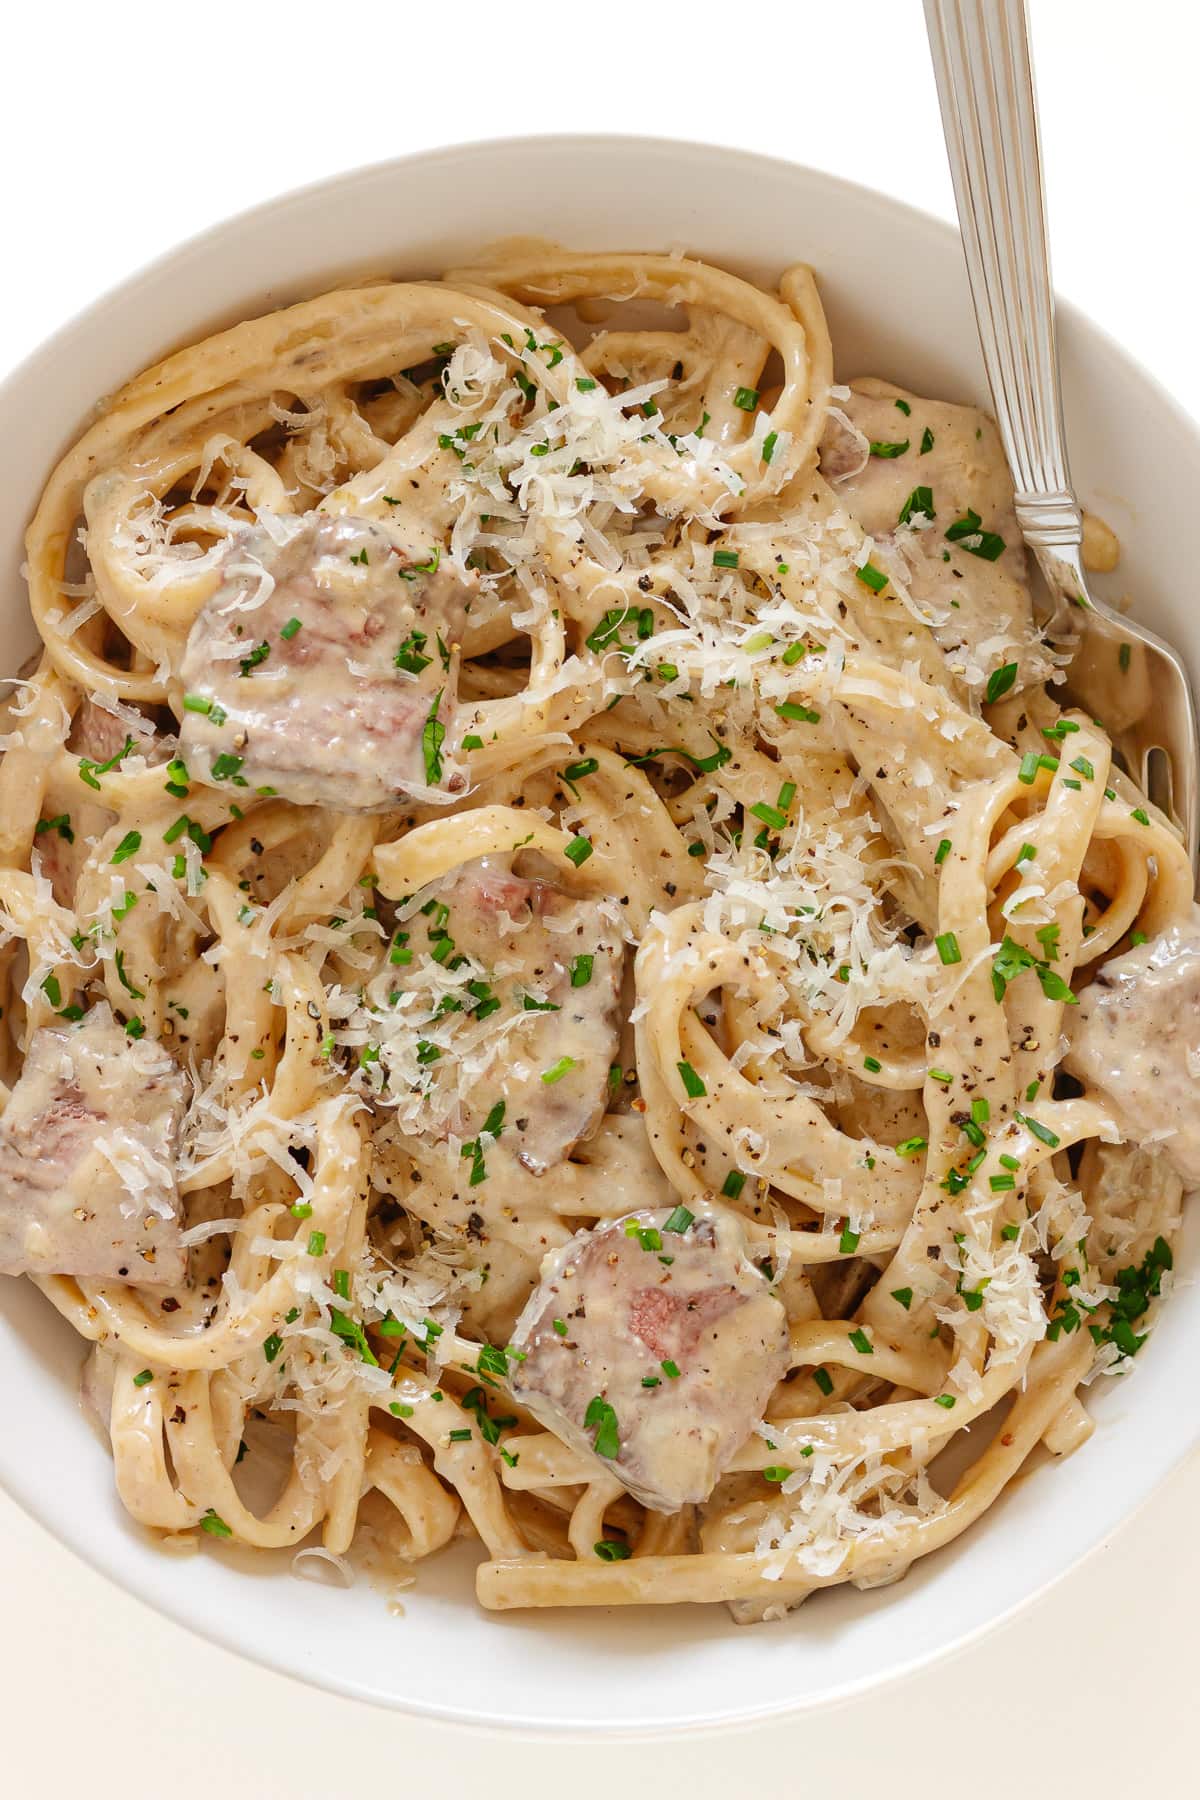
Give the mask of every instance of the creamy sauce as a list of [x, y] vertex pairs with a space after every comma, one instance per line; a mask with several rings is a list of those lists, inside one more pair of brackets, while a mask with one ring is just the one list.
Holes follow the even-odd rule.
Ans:
[[[386, 971], [387, 988], [415, 999], [425, 1066], [434, 1089], [427, 1106], [430, 1123], [393, 1138], [387, 1102], [379, 1103], [375, 1128], [377, 1178], [387, 1177], [405, 1205], [465, 1248], [471, 1262], [487, 1266], [487, 1281], [464, 1301], [469, 1319], [495, 1341], [504, 1341], [537, 1281], [541, 1258], [569, 1236], [554, 1207], [576, 1187], [569, 1156], [601, 1127], [611, 1092], [610, 1071], [619, 1053], [620, 999], [626, 948], [619, 930], [594, 903], [570, 896], [549, 879], [514, 873], [509, 857], [493, 856], [467, 862], [404, 921], [402, 950], [415, 960]], [[441, 1023], [422, 971], [430, 956], [470, 983], [452, 990], [458, 1004]], [[450, 1046], [462, 1027], [471, 1037], [471, 1050], [456, 1056]], [[629, 1194], [630, 1207], [646, 1200], [645, 1179]], [[610, 1131], [607, 1158], [624, 1174], [626, 1157], [613, 1157]], [[604, 1160], [605, 1143], [588, 1153]], [[449, 1034], [444, 1055], [437, 1043]]]
[[182, 1079], [161, 1046], [148, 1040], [131, 1041], [103, 1005], [96, 1005], [78, 1027], [35, 1031], [27, 1051], [24, 1066], [0, 1125], [0, 1273], [34, 1272], [116, 1277], [138, 1284], [174, 1284], [185, 1279], [186, 1254], [180, 1245], [179, 1204], [175, 1170], [178, 1133], [183, 1109]]
[[[649, 1508], [666, 1513], [704, 1499], [757, 1420], [787, 1365], [787, 1319], [763, 1277], [746, 1258], [743, 1233], [733, 1214], [704, 1213], [682, 1232], [664, 1229], [671, 1213], [647, 1210], [579, 1234], [550, 1260], [542, 1281], [522, 1315], [513, 1342], [526, 1356], [512, 1382], [514, 1395], [565, 1441], [590, 1455]], [[603, 1401], [615, 1416], [615, 1447], [586, 1417], [594, 1400]], [[614, 1452], [597, 1455], [595, 1444]]]
[[1200, 910], [1189, 921], [1105, 964], [1081, 998], [1077, 1015], [1070, 1019], [1071, 1043], [1064, 1065], [1106, 1100], [1126, 1138], [1141, 1145], [1157, 1144], [1188, 1187], [1200, 1184]]
[[[287, 800], [346, 812], [382, 809], [403, 796], [440, 787], [454, 716], [452, 650], [470, 593], [459, 580], [437, 570], [434, 551], [413, 549], [384, 523], [310, 513], [300, 521], [273, 520], [270, 531], [258, 525], [235, 537], [225, 555], [223, 583], [192, 627], [180, 671], [185, 695], [181, 740], [182, 752], [209, 779], [270, 788]], [[436, 743], [425, 730], [432, 719], [442, 728]], [[451, 777], [445, 787], [464, 786], [463, 777]]]
[[[43, 874], [50, 880], [54, 898], [60, 905], [71, 906], [80, 874], [96, 842], [110, 826], [115, 814], [97, 802], [77, 799], [73, 787], [63, 793], [61, 807], [55, 794], [48, 791], [42, 816], [49, 820], [66, 820], [65, 832], [56, 824], [38, 833], [37, 844]], [[173, 754], [174, 739], [158, 733], [150, 720], [139, 721], [129, 708], [124, 719], [89, 699], [82, 701], [66, 741], [68, 751], [95, 764], [107, 764], [120, 756], [130, 738], [134, 741], [131, 755], [144, 757], [153, 764]]]
[[[1020, 660], [1032, 632], [1022, 539], [1013, 510], [1013, 486], [993, 422], [976, 409], [929, 400], [880, 380], [856, 380], [841, 408], [852, 429], [832, 416], [821, 443], [821, 468], [848, 510], [881, 548], [884, 567], [890, 554], [899, 558], [910, 595], [931, 618], [933, 634], [946, 655], [952, 672], [978, 669], [984, 676], [1008, 660]], [[900, 520], [910, 496], [928, 487], [934, 512]], [[947, 539], [946, 532], [973, 512], [980, 518], [980, 533]], [[996, 560], [971, 551], [993, 549], [988, 532], [1004, 541]]]
[[[446, 925], [459, 949], [475, 957], [490, 973], [501, 1016], [510, 1010], [521, 1014], [521, 1031], [513, 1035], [500, 1079], [488, 1085], [486, 1098], [471, 1105], [467, 1128], [477, 1131], [498, 1094], [506, 1103], [506, 1146], [524, 1169], [538, 1176], [564, 1159], [575, 1144], [592, 1133], [603, 1118], [609, 1077], [619, 1041], [619, 1002], [624, 946], [620, 935], [590, 903], [573, 899], [552, 883], [515, 876], [498, 858], [466, 865], [455, 880], [441, 888], [441, 900], [450, 910]], [[527, 997], [537, 995], [536, 1010], [526, 1010]]]

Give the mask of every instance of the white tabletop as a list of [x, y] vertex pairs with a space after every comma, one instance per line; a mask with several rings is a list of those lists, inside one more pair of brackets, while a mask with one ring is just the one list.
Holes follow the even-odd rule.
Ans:
[[[9, 84], [0, 118], [10, 276], [0, 295], [0, 373], [93, 295], [171, 243], [248, 204], [335, 170], [447, 141], [535, 131], [604, 130], [706, 138], [820, 165], [949, 216], [951, 200], [918, 0], [840, 0], [734, 8], [613, 0], [604, 8], [404, 7], [395, 0], [199, 8], [126, 0], [119, 8], [24, 6], [5, 22]], [[665, 1772], [695, 1796], [843, 1791], [877, 1774], [934, 1800], [964, 1789], [983, 1800], [1021, 1780], [1157, 1794], [1186, 1789], [1194, 1660], [1187, 1625], [1200, 1596], [1200, 1454], [1118, 1535], [1012, 1623], [935, 1668], [832, 1711], [718, 1737], [590, 1747], [485, 1736], [392, 1715], [304, 1688], [203, 1643], [109, 1586], [0, 1496], [4, 1565], [0, 1676], [4, 1789], [50, 1796], [284, 1796], [486, 1789], [489, 1795], [650, 1793]], [[1169, 0], [1033, 0], [1057, 282], [1200, 415], [1200, 360], [1195, 351], [1194, 82], [1200, 15]], [[803, 256], [802, 221], [780, 222], [790, 251]], [[1042, 1479], [1071, 1480], [1070, 1463]]]

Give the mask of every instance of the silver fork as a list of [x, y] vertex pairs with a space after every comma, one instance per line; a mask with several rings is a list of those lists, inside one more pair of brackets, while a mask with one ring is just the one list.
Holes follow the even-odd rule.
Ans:
[[1066, 672], [1069, 697], [1104, 724], [1127, 771], [1180, 829], [1196, 867], [1200, 773], [1196, 718], [1188, 677], [1177, 654], [1154, 634], [1089, 596], [1082, 566], [1082, 517], [1071, 484], [1064, 437], [1037, 120], [1025, 0], [925, 0], [926, 21], [975, 314], [1000, 437], [1016, 484], [1016, 520], [1043, 573], [1049, 597], [1042, 602], [1046, 634], [1071, 657]]

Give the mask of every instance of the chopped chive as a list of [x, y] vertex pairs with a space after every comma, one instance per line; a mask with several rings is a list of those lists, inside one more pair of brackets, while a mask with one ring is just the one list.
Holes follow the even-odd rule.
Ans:
[[949, 966], [959, 963], [962, 959], [961, 950], [955, 933], [951, 931], [938, 935], [934, 940], [940, 960], [943, 965]]
[[662, 1361], [660, 1365], [667, 1377], [672, 1380], [680, 1378], [681, 1371], [676, 1363], [673, 1360], [667, 1359]]
[[118, 947], [114, 953], [114, 962], [119, 981], [129, 995], [136, 999], [145, 997], [144, 991], [137, 989], [127, 975], [125, 965], [124, 952]]
[[620, 1448], [617, 1416], [612, 1406], [599, 1395], [588, 1402], [584, 1417], [585, 1428], [596, 1428], [592, 1446], [596, 1454], [610, 1460], [616, 1458]]
[[446, 733], [446, 727], [439, 718], [439, 709], [444, 689], [439, 689], [435, 695], [422, 730], [422, 744], [426, 781], [431, 787], [440, 781], [443, 769], [441, 751]]
[[878, 593], [887, 585], [889, 577], [868, 561], [856, 569], [856, 578], [873, 592]]
[[1058, 973], [1042, 963], [1035, 963], [1035, 972], [1044, 994], [1049, 999], [1069, 1005], [1078, 1005], [1077, 997], [1069, 986]]
[[891, 1291], [891, 1297], [907, 1311], [912, 1307], [913, 1291], [911, 1287], [904, 1287], [899, 1289]]
[[824, 1367], [818, 1367], [813, 1372], [813, 1380], [822, 1394], [827, 1397], [833, 1393], [833, 1381]]
[[863, 1063], [864, 1069], [871, 1073], [877, 1073], [881, 1071], [881, 1062], [876, 1058], [872, 1056], [865, 1056]]
[[1003, 665], [993, 671], [989, 677], [986, 686], [986, 699], [989, 704], [998, 700], [1014, 686], [1019, 666], [1014, 662]]
[[541, 1081], [547, 1085], [555, 1084], [573, 1069], [576, 1065], [576, 1060], [568, 1055], [563, 1055], [550, 1068], [542, 1072]]
[[874, 1347], [865, 1332], [862, 1328], [857, 1328], [849, 1334], [849, 1341], [851, 1345], [859, 1354], [865, 1355], [874, 1354]]
[[721, 549], [713, 553], [713, 565], [718, 568], [735, 569], [739, 567], [740, 554], [736, 551]]
[[1020, 1112], [1015, 1112], [1014, 1116], [1020, 1122], [1025, 1125], [1032, 1135], [1045, 1145], [1053, 1149], [1058, 1148], [1061, 1141], [1060, 1137], [1044, 1125], [1030, 1116]]
[[914, 516], [920, 515], [932, 519], [936, 517], [932, 492], [930, 486], [918, 486], [911, 491], [898, 515], [898, 524], [910, 523]]
[[679, 1235], [685, 1234], [694, 1221], [694, 1214], [686, 1207], [681, 1204], [675, 1207], [664, 1222], [663, 1230]]
[[78, 768], [79, 776], [84, 783], [96, 791], [100, 791], [100, 784], [96, 777], [116, 769], [122, 762], [124, 758], [134, 747], [134, 741], [132, 737], [127, 736], [123, 745], [112, 757], [105, 761], [97, 763], [85, 757], [80, 759]]
[[678, 1061], [677, 1068], [685, 1091], [690, 1098], [704, 1097], [707, 1093], [706, 1084], [687, 1061]]
[[948, 541], [959, 544], [962, 549], [985, 560], [996, 561], [1005, 549], [1005, 541], [996, 533], [983, 530], [980, 515], [969, 507], [963, 517], [955, 521], [944, 534]]
[[860, 1233], [853, 1231], [848, 1225], [843, 1228], [839, 1242], [839, 1252], [844, 1255], [853, 1255], [857, 1249], [860, 1239]]
[[167, 764], [166, 772], [168, 779], [164, 784], [165, 791], [177, 798], [186, 797], [189, 791], [189, 772], [185, 763], [178, 757]]
[[758, 403], [759, 397], [759, 390], [749, 387], [741, 386], [736, 389], [733, 399], [733, 403], [738, 409], [748, 412], [754, 411]]
[[432, 659], [422, 653], [427, 640], [427, 633], [414, 629], [400, 644], [393, 659], [394, 666], [410, 674], [419, 675], [430, 665]]
[[578, 868], [593, 854], [593, 845], [586, 836], [578, 835], [567, 844], [564, 852], [569, 861]]
[[947, 838], [943, 838], [939, 842], [937, 850], [934, 858], [935, 866], [939, 866], [943, 863], [950, 852], [952, 847], [951, 840]]
[[740, 1197], [745, 1184], [746, 1178], [745, 1174], [737, 1170], [731, 1170], [726, 1176], [720, 1191], [723, 1197], [735, 1200]]
[[378, 1361], [371, 1349], [361, 1323], [342, 1312], [338, 1308], [330, 1307], [330, 1330], [346, 1345], [356, 1350], [361, 1360], [369, 1365], [379, 1367]]
[[111, 865], [117, 865], [127, 860], [140, 849], [142, 842], [141, 833], [135, 830], [130, 830], [122, 839], [114, 851], [110, 859]]

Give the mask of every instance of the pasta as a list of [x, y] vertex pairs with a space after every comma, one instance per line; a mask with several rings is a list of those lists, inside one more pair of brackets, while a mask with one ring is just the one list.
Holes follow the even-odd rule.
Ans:
[[482, 1542], [477, 1593], [488, 1608], [726, 1600], [739, 1621], [779, 1616], [821, 1586], [888, 1582], [972, 1524], [1040, 1446], [1061, 1457], [1088, 1435], [1087, 1383], [1129, 1368], [1169, 1277], [1183, 1187], [1200, 1173], [1186, 1090], [1200, 1049], [1191, 869], [1177, 834], [1123, 773], [1102, 726], [1054, 698], [1059, 658], [1035, 628], [1007, 470], [986, 417], [870, 378], [839, 387], [814, 277], [797, 265], [770, 292], [681, 255], [586, 255], [525, 240], [426, 284], [366, 283], [248, 321], [168, 357], [114, 397], [52, 475], [28, 536], [28, 584], [43, 652], [11, 696], [0, 782], [0, 969], [5, 987], [0, 1146], [0, 1269], [29, 1275], [90, 1346], [84, 1395], [107, 1429], [122, 1503], [153, 1530], [352, 1559], [370, 1546], [415, 1563], [462, 1535]]

